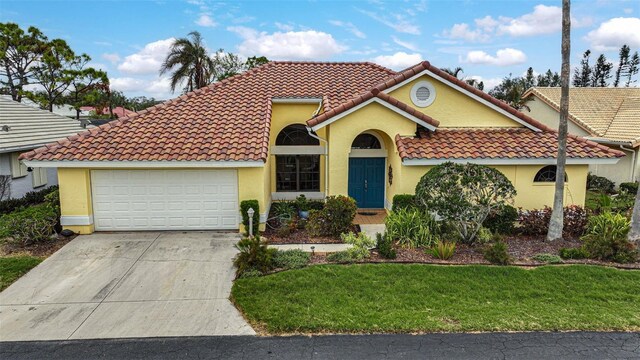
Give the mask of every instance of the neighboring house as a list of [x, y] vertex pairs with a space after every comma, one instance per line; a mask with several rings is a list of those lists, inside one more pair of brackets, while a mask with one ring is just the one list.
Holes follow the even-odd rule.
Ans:
[[31, 167], [31, 171], [17, 159], [22, 153], [77, 133], [84, 130], [78, 121], [43, 110], [37, 109], [24, 104], [13, 101], [10, 97], [0, 96], [0, 176], [4, 182], [8, 180], [9, 190], [4, 194], [4, 198], [20, 198], [30, 191], [47, 186], [58, 184], [56, 168]]
[[[272, 200], [293, 199], [301, 193], [313, 198], [342, 194], [354, 197], [361, 208], [390, 208], [394, 194], [412, 193], [421, 176], [433, 166], [448, 161], [484, 164], [496, 167], [511, 180], [518, 192], [514, 205], [526, 208], [539, 208], [553, 203], [555, 173], [556, 133], [544, 125], [425, 62], [398, 73], [372, 63], [272, 62], [139, 112], [132, 117], [118, 120], [23, 155], [24, 162], [30, 166], [57, 167], [59, 172], [63, 226], [82, 233], [119, 230], [239, 229], [239, 201], [257, 198], [260, 208], [261, 222], [265, 222]], [[588, 167], [592, 163], [615, 164], [624, 153], [572, 136], [568, 142], [566, 203], [583, 205]]]
[[[134, 115], [135, 113], [134, 111], [126, 109], [127, 108], [121, 107], [116, 107], [112, 109], [112, 111], [113, 115], [117, 118], [122, 118]], [[80, 108], [80, 109], [88, 114], [92, 112], [97, 113], [95, 107], [88, 106], [84, 106]], [[108, 107], [104, 107], [106, 108], [102, 109], [101, 114], [110, 114], [109, 109]]]
[[[64, 104], [60, 105], [53, 105], [53, 113], [63, 116], [76, 119], [76, 111], [72, 105], [68, 104]], [[37, 103], [25, 97], [21, 98], [21, 103], [41, 110], [40, 104]], [[80, 116], [81, 118], [85, 118], [89, 116], [89, 112], [81, 109]], [[10, 96], [7, 98], [11, 98]]]
[[[569, 133], [583, 137], [617, 150], [624, 151], [628, 155], [615, 164], [590, 164], [589, 169], [595, 175], [606, 177], [618, 184], [625, 182], [638, 181], [640, 174], [640, 161], [638, 152], [640, 147], [640, 88], [571, 88], [569, 94], [569, 118], [568, 127]], [[532, 117], [550, 127], [557, 129], [559, 120], [560, 88], [535, 87], [528, 90], [524, 95]]]

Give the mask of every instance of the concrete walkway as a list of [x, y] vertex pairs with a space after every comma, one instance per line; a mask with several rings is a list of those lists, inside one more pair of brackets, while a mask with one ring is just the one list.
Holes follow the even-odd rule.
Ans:
[[0, 348], [0, 358], [5, 360], [24, 359], [70, 359], [217, 359], [231, 360], [244, 359], [365, 359], [369, 360], [384, 359], [579, 359], [640, 359], [640, 335], [636, 333], [596, 333], [588, 332], [560, 333], [548, 332], [544, 333], [492, 333], [470, 334], [382, 335], [348, 335], [304, 337], [300, 336], [288, 337], [211, 337], [72, 341], [50, 342], [4, 343]]
[[269, 247], [284, 251], [288, 250], [299, 249], [306, 252], [313, 253], [311, 252], [320, 253], [332, 253], [347, 250], [353, 246], [350, 244], [345, 244], [342, 243], [338, 244], [279, 244], [269, 245]]
[[235, 335], [250, 335], [255, 333], [228, 299], [234, 276], [232, 260], [237, 251], [234, 247], [239, 234], [208, 232], [138, 232], [134, 233], [98, 233], [87, 236], [79, 236], [9, 287], [0, 294], [0, 337], [1, 341], [176, 336]]

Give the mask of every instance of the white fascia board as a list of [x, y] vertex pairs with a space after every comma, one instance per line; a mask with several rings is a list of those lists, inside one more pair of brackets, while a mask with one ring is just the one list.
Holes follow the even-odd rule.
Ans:
[[271, 99], [272, 103], [281, 104], [318, 104], [322, 102], [322, 98], [273, 98]]
[[50, 141], [48, 142], [47, 142], [31, 145], [18, 146], [3, 148], [0, 149], [0, 153], [22, 152], [29, 150], [31, 150], [45, 145], [51, 143], [51, 141]]
[[434, 132], [437, 128], [430, 124], [429, 124], [418, 118], [376, 97], [374, 97], [366, 101], [333, 117], [328, 119], [321, 123], [310, 128], [315, 132], [320, 129], [370, 104], [373, 102], [375, 102], [395, 112], [416, 123], [421, 125], [426, 128]]
[[428, 70], [423, 70], [423, 71], [383, 91], [384, 93], [388, 94], [414, 80], [424, 75], [427, 75], [456, 90], [502, 114], [503, 115], [535, 131], [540, 131], [542, 130], [524, 121], [501, 108], [482, 98], [457, 85], [450, 82]]
[[31, 167], [52, 168], [233, 168], [256, 167], [264, 167], [264, 161], [67, 161], [47, 161], [23, 160], [22, 162], [27, 166]]
[[[438, 165], [446, 162], [461, 163], [471, 163], [485, 165], [554, 165], [558, 162], [555, 158], [521, 159], [512, 159], [499, 158], [495, 159], [407, 159], [402, 161], [402, 164], [406, 166], [429, 166]], [[584, 158], [570, 158], [566, 160], [566, 164], [570, 165], [587, 164], [616, 164], [621, 158], [598, 158], [594, 159]]]
[[632, 141], [617, 140], [613, 140], [605, 138], [599, 137], [585, 137], [583, 138], [597, 143], [609, 145], [620, 145], [624, 146], [626, 145], [630, 146], [632, 143]]
[[325, 147], [320, 145], [318, 146], [291, 146], [275, 145], [271, 147], [271, 154], [274, 155], [325, 155]]

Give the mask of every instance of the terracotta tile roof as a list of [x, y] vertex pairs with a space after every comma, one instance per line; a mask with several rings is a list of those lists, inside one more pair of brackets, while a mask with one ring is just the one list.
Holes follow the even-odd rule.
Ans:
[[23, 158], [34, 160], [68, 160], [91, 161], [114, 160], [120, 161], [139, 160], [164, 160], [201, 161], [266, 160], [268, 152], [271, 100], [276, 97], [323, 98], [324, 111], [329, 111], [392, 75], [393, 71], [372, 63], [271, 62], [262, 66], [140, 112], [130, 117], [112, 122], [46, 146], [24, 155]]
[[[634, 145], [640, 143], [640, 88], [571, 88], [569, 94], [569, 109], [571, 120], [593, 136], [615, 141], [630, 142]], [[535, 96], [559, 112], [560, 96], [560, 88], [535, 87], [530, 89], [525, 93], [525, 97]]]
[[[403, 160], [410, 159], [440, 159], [444, 160], [457, 159], [518, 159], [555, 158], [557, 154], [557, 145], [556, 134], [552, 132], [535, 132], [525, 128], [459, 129], [440, 129], [435, 132], [424, 133], [419, 137], [404, 137], [396, 136], [396, 143], [400, 155]], [[602, 145], [572, 135], [568, 140], [567, 149], [567, 157], [572, 159], [611, 158], [621, 157], [625, 154]]]
[[345, 111], [350, 109], [375, 97], [380, 99], [392, 106], [409, 114], [435, 127], [439, 127], [439, 122], [431, 117], [388, 95], [375, 88], [374, 89], [346, 102], [335, 108], [329, 111], [326, 111], [319, 115], [307, 121], [307, 124], [312, 127], [321, 123]]

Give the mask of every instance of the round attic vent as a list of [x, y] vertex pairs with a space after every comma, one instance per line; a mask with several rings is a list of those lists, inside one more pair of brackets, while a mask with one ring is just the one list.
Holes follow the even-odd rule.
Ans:
[[426, 107], [432, 104], [435, 99], [435, 88], [430, 82], [426, 81], [420, 81], [413, 86], [411, 90], [411, 99], [414, 104], [419, 107]]

